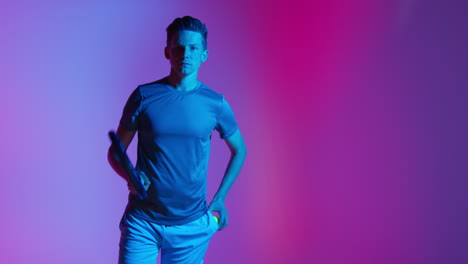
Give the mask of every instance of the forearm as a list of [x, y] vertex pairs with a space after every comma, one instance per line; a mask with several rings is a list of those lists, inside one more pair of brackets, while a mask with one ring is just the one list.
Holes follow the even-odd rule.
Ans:
[[108, 156], [107, 154], [108, 161], [113, 170], [120, 176], [125, 180], [128, 182], [128, 176], [125, 170], [123, 165], [114, 158], [112, 147], [110, 147], [108, 151]]
[[227, 195], [233, 184], [237, 178], [241, 170], [245, 160], [246, 154], [246, 150], [243, 150], [232, 153], [230, 160], [227, 167], [226, 171], [219, 188], [214, 197], [213, 200], [219, 200], [224, 201]]

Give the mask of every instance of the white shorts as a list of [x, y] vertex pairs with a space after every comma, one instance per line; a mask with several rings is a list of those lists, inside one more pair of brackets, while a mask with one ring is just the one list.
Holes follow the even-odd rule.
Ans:
[[119, 264], [155, 264], [160, 250], [161, 252], [161, 264], [197, 264], [202, 263], [211, 238], [218, 230], [218, 225], [212, 213], [208, 212], [197, 220], [183, 225], [178, 225], [170, 226], [157, 224], [144, 220], [140, 219], [128, 214], [124, 214], [120, 223], [121, 237], [119, 247]]

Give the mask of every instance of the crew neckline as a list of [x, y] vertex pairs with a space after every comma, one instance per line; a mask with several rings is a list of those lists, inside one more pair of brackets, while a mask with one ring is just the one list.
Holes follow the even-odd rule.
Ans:
[[198, 83], [195, 88], [191, 89], [192, 90], [184, 91], [178, 90], [170, 84], [169, 85], [168, 78], [169, 77], [165, 77], [165, 81], [164, 79], [165, 84], [169, 90], [174, 91], [172, 92], [184, 95], [189, 94], [196, 92], [201, 88], [202, 84], [202, 82], [198, 80], [197, 79]]

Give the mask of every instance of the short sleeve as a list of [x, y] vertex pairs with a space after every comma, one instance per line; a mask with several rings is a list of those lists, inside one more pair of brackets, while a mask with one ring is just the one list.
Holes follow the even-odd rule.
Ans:
[[223, 96], [222, 101], [221, 108], [218, 114], [217, 118], [217, 122], [216, 129], [219, 133], [221, 138], [224, 139], [228, 138], [237, 131], [238, 126], [236, 122], [234, 114], [230, 106]]
[[139, 88], [136, 88], [132, 93], [128, 99], [124, 108], [120, 122], [120, 125], [126, 129], [132, 131], [137, 130], [138, 126], [139, 115], [141, 111], [142, 99], [141, 92]]

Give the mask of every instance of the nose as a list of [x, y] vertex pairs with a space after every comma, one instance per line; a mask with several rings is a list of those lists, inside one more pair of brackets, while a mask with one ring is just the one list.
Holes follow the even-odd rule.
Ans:
[[190, 51], [188, 47], [185, 47], [183, 50], [183, 52], [184, 58], [188, 58], [190, 54]]

